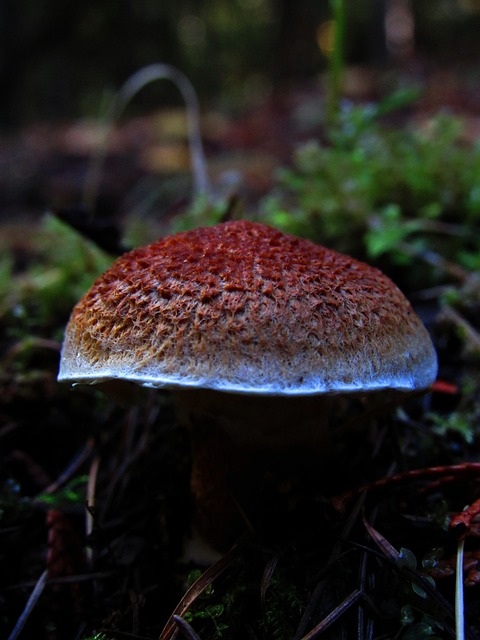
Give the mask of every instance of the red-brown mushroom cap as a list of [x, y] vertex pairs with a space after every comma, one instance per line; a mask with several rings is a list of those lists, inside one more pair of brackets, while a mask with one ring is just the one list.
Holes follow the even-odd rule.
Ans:
[[243, 393], [291, 395], [370, 391], [386, 388], [410, 390], [428, 387], [436, 379], [437, 358], [427, 331], [400, 290], [379, 270], [316, 244], [250, 221], [235, 221], [176, 234], [123, 255], [96, 282], [75, 307], [67, 327], [61, 357], [59, 380], [75, 383], [92, 383], [120, 379], [152, 387], [196, 387]]

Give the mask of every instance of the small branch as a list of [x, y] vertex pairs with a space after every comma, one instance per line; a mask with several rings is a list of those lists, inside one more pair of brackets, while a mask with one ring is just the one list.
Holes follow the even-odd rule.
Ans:
[[449, 305], [445, 305], [441, 311], [440, 320], [445, 320], [454, 325], [456, 329], [460, 331], [465, 343], [464, 348], [466, 353], [473, 355], [480, 355], [480, 335], [476, 329], [457, 311]]
[[306, 635], [301, 640], [313, 640], [316, 638], [335, 622], [352, 606], [360, 599], [362, 598], [362, 591], [356, 589], [339, 605], [332, 611], [317, 625]]
[[182, 617], [206, 588], [210, 585], [231, 566], [232, 562], [239, 556], [240, 549], [239, 545], [234, 547], [206, 570], [194, 583], [187, 591], [167, 621], [158, 640], [173, 640], [178, 637], [178, 619]]
[[173, 615], [173, 619], [180, 631], [183, 637], [187, 640], [200, 640], [200, 638], [189, 624], [181, 617], [177, 615]]
[[14, 629], [8, 637], [8, 640], [16, 640], [19, 636], [28, 620], [42, 593], [47, 582], [48, 573], [46, 569], [41, 575], [36, 584], [27, 602], [25, 607], [16, 624]]
[[355, 497], [363, 493], [384, 488], [392, 485], [399, 484], [413, 480], [425, 480], [434, 477], [444, 476], [449, 477], [456, 477], [475, 476], [480, 477], [480, 463], [468, 462], [463, 464], [430, 467], [403, 472], [392, 476], [382, 478], [376, 481], [357, 487], [352, 490], [331, 498], [330, 502], [337, 511], [342, 512], [344, 511], [348, 502]]
[[470, 273], [457, 264], [448, 260], [439, 254], [431, 250], [425, 249], [419, 249], [410, 245], [405, 242], [403, 242], [398, 245], [401, 251], [410, 256], [416, 259], [421, 259], [426, 263], [450, 275], [460, 282], [467, 282]]
[[81, 450], [72, 460], [66, 469], [61, 474], [58, 478], [42, 491], [39, 495], [52, 494], [56, 493], [61, 487], [67, 483], [78, 470], [88, 459], [92, 453], [94, 448], [94, 442], [93, 438], [89, 438], [84, 446]]
[[[95, 496], [99, 468], [100, 466], [100, 456], [96, 455], [92, 461], [88, 478], [87, 491], [87, 499], [86, 520], [85, 524], [87, 541], [93, 532], [94, 524]], [[87, 566], [91, 569], [93, 565], [93, 550], [91, 546], [87, 546], [86, 552]]]

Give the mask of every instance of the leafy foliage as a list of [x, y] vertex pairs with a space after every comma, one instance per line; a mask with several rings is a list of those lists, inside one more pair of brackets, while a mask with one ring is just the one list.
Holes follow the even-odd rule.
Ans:
[[[247, 561], [234, 563], [231, 577], [218, 590], [210, 585], [196, 601], [194, 606], [185, 614], [185, 620], [197, 628], [201, 637], [207, 637], [213, 640], [227, 640], [239, 638], [248, 630], [255, 633], [255, 637], [276, 640], [287, 640], [293, 637], [304, 608], [307, 594], [306, 590], [301, 588], [283, 568], [277, 568], [266, 586], [263, 608], [259, 610], [259, 556], [251, 549]], [[191, 577], [197, 577], [200, 572], [192, 572]]]
[[[345, 103], [334, 128], [328, 132], [326, 141], [312, 140], [297, 149], [291, 167], [278, 171], [278, 187], [276, 193], [265, 198], [260, 215], [266, 221], [287, 231], [305, 236], [347, 252], [359, 254], [358, 240], [363, 239], [363, 253], [371, 259], [385, 257], [395, 264], [409, 264], [422, 258], [431, 263], [432, 253], [454, 261], [464, 268], [477, 270], [480, 251], [480, 190], [478, 186], [480, 167], [480, 145], [465, 143], [462, 120], [450, 115], [440, 113], [419, 126], [389, 128], [380, 117], [413, 99], [417, 93], [402, 92], [377, 105], [354, 106]], [[426, 277], [431, 284], [445, 277], [441, 270], [429, 268]]]
[[43, 331], [58, 324], [59, 319], [66, 319], [73, 306], [88, 289], [95, 278], [103, 272], [113, 259], [103, 252], [71, 228], [54, 217], [47, 215], [37, 232], [36, 242], [28, 271], [15, 271], [13, 267], [13, 258], [7, 253], [0, 264], [0, 316], [10, 328], [11, 335], [21, 337], [35, 331]]

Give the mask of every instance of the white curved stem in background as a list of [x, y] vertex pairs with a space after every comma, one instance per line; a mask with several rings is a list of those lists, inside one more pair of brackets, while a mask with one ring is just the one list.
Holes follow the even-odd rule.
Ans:
[[106, 115], [106, 126], [103, 143], [91, 166], [85, 182], [83, 201], [87, 209], [93, 212], [95, 200], [97, 196], [102, 167], [108, 151], [108, 141], [115, 123], [123, 112], [127, 105], [140, 90], [153, 81], [166, 79], [172, 81], [179, 90], [185, 102], [186, 108], [187, 129], [192, 170], [194, 194], [210, 196], [211, 192], [200, 130], [200, 116], [198, 99], [195, 91], [191, 83], [185, 75], [173, 66], [161, 63], [157, 63], [145, 67], [136, 72], [124, 83], [115, 96], [111, 106]]

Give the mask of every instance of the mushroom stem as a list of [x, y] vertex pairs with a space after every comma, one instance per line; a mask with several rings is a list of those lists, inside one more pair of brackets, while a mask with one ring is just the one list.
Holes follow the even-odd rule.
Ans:
[[299, 471], [314, 474], [331, 442], [327, 418], [335, 398], [318, 396], [296, 397], [267, 397], [215, 392], [210, 390], [179, 390], [174, 393], [177, 416], [180, 423], [190, 431], [192, 459], [191, 486], [196, 508], [195, 525], [204, 538], [218, 550], [225, 551], [244, 530], [256, 522], [262, 511], [261, 497], [272, 479], [284, 481]]

